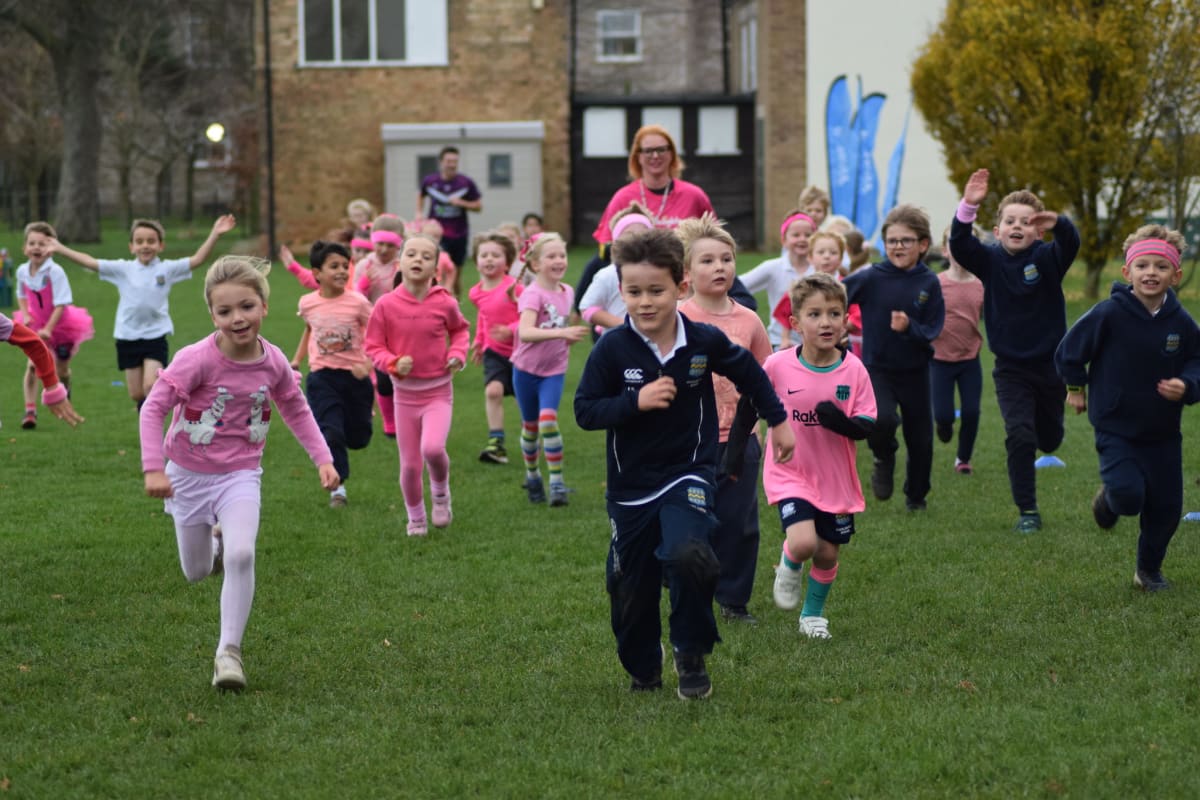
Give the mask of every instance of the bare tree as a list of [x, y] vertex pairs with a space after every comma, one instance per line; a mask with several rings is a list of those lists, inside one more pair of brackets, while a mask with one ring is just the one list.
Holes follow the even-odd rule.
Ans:
[[48, 168], [57, 161], [61, 153], [61, 117], [53, 92], [48, 90], [54, 83], [53, 71], [48, 56], [23, 31], [10, 27], [0, 29], [0, 52], [5, 53], [5, 80], [0, 83], [0, 116], [5, 123], [0, 134], [0, 159], [12, 165], [19, 176], [27, 200], [23, 209], [12, 209], [18, 219], [26, 220], [48, 215], [48, 209], [39, 202], [40, 194], [39, 188]]

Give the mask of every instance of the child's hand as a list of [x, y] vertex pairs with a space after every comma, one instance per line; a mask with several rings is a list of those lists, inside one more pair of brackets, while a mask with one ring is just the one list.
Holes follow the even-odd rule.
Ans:
[[413, 365], [413, 358], [409, 355], [398, 357], [392, 366], [392, 372], [398, 377], [403, 378], [411, 372]]
[[1029, 221], [1036, 228], [1039, 236], [1043, 236], [1053, 228], [1057, 221], [1058, 217], [1058, 212], [1046, 210], [1040, 212], [1036, 212], [1030, 216]]
[[463, 362], [457, 357], [451, 356], [446, 363], [446, 370], [449, 372], [453, 372], [460, 371], [464, 366]]
[[562, 338], [566, 340], [569, 344], [573, 344], [582, 340], [588, 334], [588, 328], [584, 326], [572, 326], [562, 329]]
[[469, 352], [469, 360], [472, 364], [478, 366], [483, 364], [483, 356], [482, 351], [474, 347], [472, 347]]
[[236, 220], [233, 214], [227, 214], [220, 217], [215, 221], [212, 229], [213, 233], [220, 235], [232, 230], [236, 225]]
[[1075, 410], [1076, 414], [1081, 414], [1087, 410], [1086, 391], [1082, 390], [1077, 392], [1069, 391], [1066, 397], [1066, 403]]
[[286, 266], [296, 261], [293, 253], [287, 245], [281, 245], [280, 247], [279, 254], [281, 262]]
[[497, 324], [492, 326], [489, 330], [490, 335], [495, 341], [506, 342], [513, 340], [513, 332], [511, 328], [505, 325], [501, 325]]
[[76, 427], [80, 423], [84, 422], [84, 418], [76, 412], [68, 399], [64, 399], [58, 403], [51, 404], [47, 406], [54, 415], [68, 424], [72, 427]]
[[638, 409], [642, 411], [665, 409], [669, 407], [676, 395], [677, 390], [674, 380], [668, 376], [664, 376], [644, 386], [638, 393]]
[[1157, 385], [1158, 394], [1165, 399], [1172, 402], [1178, 402], [1182, 401], [1186, 392], [1186, 385], [1182, 379], [1176, 378], [1160, 380]]
[[323, 464], [318, 467], [318, 472], [321, 484], [325, 490], [330, 491], [337, 489], [341, 482], [338, 473], [331, 463]]
[[370, 360], [365, 360], [355, 363], [351, 368], [351, 372], [354, 377], [360, 379], [368, 377], [372, 371], [373, 365]]
[[43, 327], [37, 331], [38, 336], [44, 340], [49, 341], [53, 332], [49, 328]]
[[890, 326], [891, 330], [901, 333], [905, 332], [909, 327], [910, 321], [908, 315], [903, 311], [893, 310], [891, 313], [891, 321]]
[[978, 169], [969, 178], [964, 188], [963, 199], [966, 203], [976, 206], [980, 205], [986, 197], [988, 190], [988, 185], [989, 171], [986, 169]]
[[148, 496], [163, 499], [168, 498], [173, 496], [173, 488], [169, 479], [162, 470], [152, 470], [144, 473], [144, 480], [145, 490]]
[[770, 429], [771, 444], [776, 463], [784, 463], [789, 461], [793, 456], [795, 445], [795, 436], [793, 431], [786, 421]]
[[291, 368], [294, 370], [299, 371], [301, 366], [301, 359], [293, 359], [290, 363]]

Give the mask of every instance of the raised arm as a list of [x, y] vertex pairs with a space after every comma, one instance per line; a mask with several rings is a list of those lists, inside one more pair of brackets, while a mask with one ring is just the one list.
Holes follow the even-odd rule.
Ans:
[[66, 246], [56, 239], [52, 238], [49, 241], [49, 248], [52, 254], [57, 255], [61, 255], [79, 265], [87, 269], [98, 272], [99, 266], [98, 260], [87, 254], [75, 250]]
[[236, 225], [236, 219], [231, 213], [217, 218], [207, 238], [189, 259], [189, 266], [193, 270], [202, 265], [208, 258], [218, 238], [223, 234], [233, 229]]
[[988, 256], [985, 246], [975, 238], [973, 228], [979, 207], [987, 195], [989, 172], [985, 169], [975, 170], [964, 186], [963, 196], [952, 223], [949, 244], [952, 256], [966, 269], [982, 279], [987, 279]]

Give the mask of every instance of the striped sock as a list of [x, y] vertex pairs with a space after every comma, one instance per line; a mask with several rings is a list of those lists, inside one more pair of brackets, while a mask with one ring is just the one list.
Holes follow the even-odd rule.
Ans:
[[550, 485], [563, 484], [562, 470], [563, 450], [563, 443], [558, 424], [556, 411], [552, 409], [543, 409], [540, 414], [538, 426], [542, 439], [543, 448], [548, 467]]
[[528, 476], [533, 477], [538, 476], [538, 460], [539, 456], [538, 439], [538, 423], [522, 421], [520, 443], [522, 455]]

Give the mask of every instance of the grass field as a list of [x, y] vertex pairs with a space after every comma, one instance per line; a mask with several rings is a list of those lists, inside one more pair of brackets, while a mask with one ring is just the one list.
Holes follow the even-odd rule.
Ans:
[[[774, 509], [761, 506], [763, 541], [752, 608], [762, 620], [757, 628], [722, 626], [723, 641], [709, 661], [716, 693], [706, 702], [684, 704], [672, 690], [633, 697], [615, 655], [602, 576], [608, 529], [603, 504], [603, 435], [575, 428], [570, 400], [587, 346], [575, 350], [562, 414], [568, 483], [576, 489], [567, 508], [530, 507], [519, 487], [522, 470], [477, 462], [486, 434], [479, 369], [458, 376], [451, 450], [455, 523], [421, 541], [405, 537], [394, 446], [382, 436], [353, 457], [349, 508], [331, 511], [305, 454], [282, 425], [276, 425], [266, 452], [256, 601], [244, 645], [249, 690], [221, 695], [209, 686], [220, 582], [187, 585], [179, 570], [171, 521], [142, 491], [135, 415], [115, 367], [111, 333], [116, 290], [68, 264], [77, 302], [93, 311], [98, 333], [75, 360], [74, 402], [88, 422], [72, 431], [44, 412], [37, 431], [19, 430], [21, 352], [0, 347], [0, 421], [0, 797], [322, 797], [1197, 797], [1200, 793], [1200, 644], [1195, 623], [1200, 597], [1200, 553], [1193, 524], [1183, 522], [1164, 567], [1176, 588], [1152, 597], [1131, 589], [1136, 523], [1125, 519], [1111, 533], [1097, 530], [1086, 507], [1098, 480], [1091, 431], [1085, 418], [1068, 418], [1062, 468], [1038, 474], [1045, 530], [1035, 537], [1014, 535], [999, 417], [988, 380], [974, 477], [954, 475], [952, 446], [938, 444], [928, 513], [907, 514], [902, 501], [868, 502], [827, 607], [834, 639], [824, 643], [799, 638], [795, 613], [773, 609], [770, 584], [781, 538]], [[278, 268], [264, 335], [291, 353], [300, 331], [297, 282]], [[201, 297], [201, 272], [172, 291], [175, 349], [212, 330]], [[1185, 446], [1186, 508], [1200, 508], [1200, 453]], [[208, 229], [200, 224], [194, 238], [171, 236], [167, 256], [187, 255]], [[1074, 275], [1069, 287], [1071, 319], [1087, 308]], [[125, 249], [119, 232], [94, 252], [116, 256]], [[1187, 412], [1185, 443], [1195, 442], [1196, 411]], [[19, 237], [0, 233], [0, 244], [19, 254]], [[507, 430], [515, 438], [518, 420], [510, 400]], [[588, 254], [572, 250], [574, 275]], [[1195, 315], [1200, 307], [1193, 289], [1185, 299]]]

